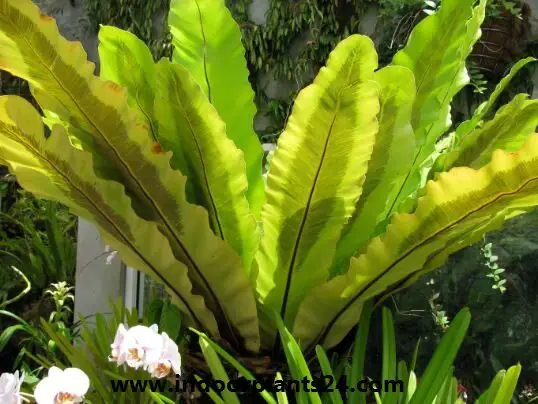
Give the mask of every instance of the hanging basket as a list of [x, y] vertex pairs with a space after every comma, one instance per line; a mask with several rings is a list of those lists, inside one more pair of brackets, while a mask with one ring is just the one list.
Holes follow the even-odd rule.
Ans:
[[496, 80], [503, 76], [506, 70], [514, 61], [520, 57], [525, 47], [525, 43], [530, 29], [530, 8], [526, 3], [521, 3], [521, 16], [516, 16], [504, 9], [500, 17], [494, 18], [487, 18], [482, 27], [482, 36], [475, 46], [471, 55], [470, 59], [474, 66], [483, 73], [486, 77]]

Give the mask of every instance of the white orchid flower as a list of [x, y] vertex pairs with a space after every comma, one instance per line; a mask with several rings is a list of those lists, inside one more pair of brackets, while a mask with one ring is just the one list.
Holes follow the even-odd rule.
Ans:
[[26, 401], [22, 396], [22, 394], [20, 391], [21, 386], [24, 379], [24, 373], [20, 374], [16, 370], [14, 374], [9, 373], [5, 373], [1, 374], [0, 379], [0, 403], [5, 404], [20, 404], [23, 400]]
[[139, 325], [129, 329], [123, 324], [119, 325], [113, 344], [111, 344], [111, 352], [110, 361], [115, 362], [119, 365], [126, 364], [130, 367], [136, 369], [142, 368], [150, 372], [153, 377], [158, 378], [163, 378], [169, 375], [173, 370], [175, 374], [180, 374], [181, 370], [181, 358], [177, 344], [165, 333], [158, 334], [158, 326], [154, 324], [150, 327]]
[[90, 384], [88, 376], [81, 370], [77, 368], [69, 368], [62, 370], [56, 367], [49, 368], [48, 376], [42, 379], [37, 385], [34, 392], [34, 398], [38, 404], [71, 404], [82, 403], [83, 399], [89, 388]]
[[112, 348], [111, 354], [108, 358], [110, 362], [115, 362], [119, 365], [125, 363], [125, 355], [121, 355], [122, 346], [127, 330], [124, 324], [120, 324], [117, 330], [113, 344], [111, 344], [111, 350]]
[[158, 361], [161, 355], [163, 341], [161, 336], [158, 333], [158, 328], [156, 324], [149, 327], [140, 325], [127, 329], [123, 324], [119, 326], [114, 343], [111, 345], [112, 349], [110, 360], [115, 362], [119, 365], [125, 363], [130, 367], [135, 369], [142, 368], [146, 369], [150, 365]]
[[152, 377], [159, 378], [163, 378], [168, 376], [172, 369], [175, 374], [181, 374], [181, 358], [177, 344], [164, 332], [162, 334], [162, 346], [161, 355], [158, 361], [149, 365], [147, 369], [151, 374]]

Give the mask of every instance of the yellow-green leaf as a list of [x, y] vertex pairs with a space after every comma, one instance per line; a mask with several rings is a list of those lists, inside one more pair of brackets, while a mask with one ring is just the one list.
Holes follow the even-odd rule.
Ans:
[[162, 283], [170, 293], [175, 303], [193, 320], [197, 327], [201, 327], [214, 335], [218, 336], [217, 324], [214, 317], [204, 304], [203, 298], [192, 294], [192, 285], [187, 275], [187, 268], [175, 259], [169, 244], [165, 237], [161, 234], [154, 223], [140, 219], [130, 206], [130, 201], [121, 185], [111, 181], [100, 180], [95, 177], [91, 156], [86, 152], [76, 150], [70, 144], [63, 129], [58, 125], [47, 140], [44, 135], [43, 124], [37, 111], [24, 99], [14, 96], [2, 96], [0, 100], [0, 154], [23, 187], [38, 196], [58, 201], [69, 207], [76, 214], [94, 222], [98, 227], [106, 242], [119, 252], [122, 258], [127, 264], [145, 271]]
[[441, 173], [436, 181], [429, 182], [414, 214], [401, 214], [394, 217], [385, 234], [372, 240], [363, 254], [353, 258], [348, 272], [311, 291], [301, 305], [294, 327], [294, 333], [306, 346], [322, 341], [328, 348], [338, 343], [358, 321], [363, 303], [371, 297], [385, 293], [389, 288], [417, 277], [440, 266], [450, 254], [479, 240], [485, 232], [500, 227], [506, 219], [522, 213], [538, 204], [538, 137], [532, 136], [518, 153], [495, 152], [491, 163], [478, 170], [467, 168], [456, 168], [447, 173]]
[[248, 186], [242, 153], [226, 135], [225, 125], [214, 108], [209, 102], [196, 83], [182, 66], [172, 64], [164, 59], [159, 62], [157, 69], [157, 114], [159, 126], [159, 138], [165, 149], [173, 151], [172, 165], [189, 178], [187, 185], [190, 195], [196, 196], [197, 202], [208, 210], [214, 232], [229, 243], [242, 258], [245, 268], [249, 269], [259, 241], [256, 219], [250, 210], [245, 194]]
[[494, 399], [493, 404], [509, 404], [512, 400], [522, 368], [520, 364], [510, 367], [507, 371], [497, 392]]
[[411, 124], [411, 111], [416, 90], [414, 77], [409, 69], [398, 66], [388, 66], [376, 72], [374, 79], [380, 84], [380, 99], [381, 109], [379, 115], [379, 131], [376, 137], [372, 156], [369, 163], [363, 190], [352, 217], [344, 229], [338, 244], [333, 264], [332, 273], [343, 273], [348, 267], [349, 261], [374, 234], [379, 223], [383, 221], [392, 208], [399, 188], [402, 184], [408, 169], [412, 166], [415, 147], [414, 133]]
[[405, 47], [394, 56], [393, 64], [409, 68], [416, 78], [417, 94], [413, 107], [412, 119], [417, 145], [413, 167], [399, 191], [397, 205], [415, 192], [420, 185], [422, 165], [434, 151], [436, 141], [451, 125], [450, 105], [454, 96], [469, 82], [466, 66], [466, 61], [481, 33], [480, 27], [485, 17], [486, 0], [481, 0], [474, 8], [475, 0], [443, 0], [440, 9], [420, 22], [413, 30]]
[[522, 368], [520, 364], [510, 367], [507, 371], [503, 369], [498, 372], [488, 389], [481, 395], [477, 401], [480, 404], [508, 404], [511, 402]]
[[410, 36], [406, 46], [394, 56], [393, 64], [407, 67], [412, 70], [416, 78], [417, 96], [414, 104], [412, 117], [418, 146], [434, 142], [440, 134], [450, 126], [449, 105], [454, 95], [470, 81], [466, 71], [465, 62], [474, 44], [481, 35], [480, 26], [484, 19], [486, 2], [481, 0], [480, 5], [473, 9], [475, 0], [444, 0], [438, 12], [426, 18], [415, 27]]
[[529, 100], [527, 94], [519, 94], [512, 101], [501, 108], [492, 120], [487, 122], [481, 127], [476, 129], [463, 138], [458, 146], [453, 150], [441, 156], [436, 163], [435, 169], [446, 171], [453, 167], [464, 166], [479, 168], [489, 162], [494, 151], [498, 149], [512, 152], [521, 148], [528, 136], [533, 135], [538, 125], [538, 100]]
[[328, 278], [330, 266], [338, 238], [345, 223], [352, 214], [357, 200], [360, 195], [378, 126], [377, 117], [379, 110], [379, 91], [377, 83], [373, 81], [377, 57], [372, 41], [365, 36], [353, 35], [342, 41], [330, 55], [327, 66], [321, 69], [313, 84], [304, 89], [298, 96], [288, 123], [272, 159], [267, 181], [266, 200], [262, 213], [263, 237], [257, 258], [259, 273], [256, 281], [259, 297], [266, 307], [279, 313], [291, 325], [299, 303], [310, 288], [323, 282]]
[[254, 213], [258, 217], [263, 201], [262, 157], [263, 152], [253, 126], [256, 109], [254, 102], [254, 94], [248, 79], [249, 73], [247, 68], [240, 30], [226, 6], [224, 0], [172, 0], [168, 20], [174, 48], [173, 61], [185, 67], [200, 86], [226, 124], [227, 135], [243, 153], [247, 171], [248, 185], [247, 198]]
[[226, 136], [225, 125], [200, 88], [182, 66], [172, 64], [163, 58], [156, 68], [149, 48], [133, 34], [114, 27], [103, 26], [99, 33], [100, 45], [101, 77], [125, 86], [128, 90], [130, 104], [140, 111], [141, 117], [149, 123], [154, 140], [174, 154], [171, 161], [172, 168], [178, 169], [188, 178], [187, 187], [188, 201], [205, 207], [208, 211], [213, 230], [220, 238], [227, 240], [242, 258], [246, 268], [250, 266], [258, 241], [255, 217], [250, 213], [248, 203], [244, 195], [248, 186], [242, 154]]
[[252, 351], [258, 346], [258, 324], [254, 297], [250, 283], [239, 258], [232, 248], [213, 234], [210, 228], [207, 213], [204, 209], [187, 203], [185, 196], [185, 177], [170, 167], [171, 153], [163, 153], [153, 147], [148, 131], [148, 125], [139, 121], [139, 114], [127, 103], [127, 91], [116, 83], [103, 81], [93, 75], [93, 65], [89, 63], [80, 43], [70, 42], [61, 37], [53, 20], [41, 14], [38, 8], [29, 0], [0, 0], [0, 67], [29, 81], [39, 93], [38, 99], [44, 108], [53, 111], [74, 128], [84, 149], [92, 152], [98, 177], [118, 181], [124, 186], [136, 213], [144, 219], [154, 221], [170, 243], [176, 258], [186, 265], [196, 292], [204, 295], [207, 305], [215, 314], [225, 336], [238, 343], [241, 337]]
[[139, 111], [142, 119], [148, 123], [153, 140], [157, 141], [157, 126], [154, 115], [154, 105], [156, 82], [155, 64], [150, 50], [141, 40], [131, 33], [112, 26], [101, 26], [99, 33], [99, 43], [100, 75], [102, 79], [112, 81], [126, 88], [129, 96], [129, 104]]
[[527, 57], [527, 58], [520, 60], [513, 65], [509, 73], [504, 77], [503, 77], [489, 97], [487, 101], [478, 106], [470, 119], [460, 124], [456, 130], [456, 142], [458, 142], [479, 125], [482, 120], [494, 106], [497, 100], [502, 93], [508, 86], [512, 80], [522, 68], [531, 63], [536, 61], [536, 59], [532, 57]]

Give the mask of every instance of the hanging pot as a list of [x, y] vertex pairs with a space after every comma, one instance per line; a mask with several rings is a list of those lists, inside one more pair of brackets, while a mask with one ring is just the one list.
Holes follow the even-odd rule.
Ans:
[[482, 36], [475, 46], [471, 55], [470, 59], [477, 69], [481, 71], [485, 76], [491, 79], [497, 80], [502, 77], [509, 66], [520, 57], [525, 47], [526, 40], [530, 31], [530, 7], [524, 3], [520, 3], [521, 9], [521, 15], [517, 16], [504, 9], [499, 17], [491, 18], [487, 18], [482, 27]]

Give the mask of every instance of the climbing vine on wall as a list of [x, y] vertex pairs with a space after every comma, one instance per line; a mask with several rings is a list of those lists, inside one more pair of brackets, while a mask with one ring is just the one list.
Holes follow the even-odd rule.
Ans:
[[[89, 19], [94, 29], [98, 31], [100, 24], [107, 25], [112, 25], [134, 33], [150, 47], [156, 60], [162, 57], [170, 57], [172, 52], [171, 39], [166, 21], [171, 0], [85, 0], [84, 4]], [[248, 18], [248, 6], [252, 0], [225, 0], [238, 22], [246, 22]]]
[[[271, 0], [265, 25], [257, 25], [249, 20], [248, 9], [253, 0], [225, 0], [242, 30], [248, 63], [251, 73], [251, 81], [256, 90], [258, 106], [273, 122], [260, 132], [264, 140], [274, 140], [283, 127], [291, 106], [295, 93], [309, 83], [321, 66], [325, 63], [330, 52], [338, 42], [350, 34], [358, 31], [359, 22], [369, 4], [376, 0]], [[97, 31], [99, 24], [113, 25], [133, 32], [150, 46], [156, 59], [171, 54], [170, 38], [166, 26], [166, 11], [169, 7], [170, 0], [86, 0], [85, 4], [89, 19]], [[287, 80], [293, 83], [293, 90], [283, 99], [272, 99], [258, 86], [260, 74], [270, 73], [276, 80]], [[162, 19], [156, 17], [162, 14]]]
[[[376, 30], [377, 44], [381, 65], [387, 62], [406, 41], [413, 27], [429, 12], [434, 12], [440, 0], [270, 0], [265, 23], [259, 26], [249, 19], [249, 10], [252, 0], [225, 0], [234, 17], [241, 27], [250, 73], [250, 79], [255, 91], [258, 108], [268, 120], [257, 129], [263, 141], [275, 141], [283, 128], [292, 106], [292, 101], [299, 90], [309, 84], [336, 44], [350, 34], [359, 32], [359, 24], [369, 6], [374, 3], [378, 9]], [[92, 25], [97, 30], [100, 24], [114, 25], [134, 33], [149, 45], [156, 59], [170, 56], [172, 50], [166, 20], [166, 14], [171, 0], [85, 0], [85, 6]], [[279, 97], [266, 93], [267, 76], [279, 80]], [[494, 4], [511, 4], [516, 0], [492, 0]]]
[[[256, 88], [258, 107], [272, 118], [273, 124], [268, 126], [262, 135], [263, 139], [269, 141], [276, 137], [283, 126], [296, 92], [310, 82], [321, 66], [325, 63], [330, 52], [338, 42], [353, 32], [357, 32], [359, 23], [368, 5], [372, 0], [272, 0], [266, 16], [266, 24], [257, 25], [249, 21], [246, 13], [242, 15], [234, 13], [236, 18], [241, 24], [253, 85], [259, 84], [256, 79], [260, 74], [269, 73], [277, 80], [287, 80], [293, 83], [291, 87], [296, 89], [283, 99], [270, 99], [262, 88]], [[246, 9], [250, 1], [233, 2], [232, 11], [241, 2], [241, 8]]]
[[[273, 71], [276, 78], [298, 79], [298, 76], [310, 73], [312, 69], [316, 70], [325, 63], [329, 53], [341, 39], [356, 31], [362, 15], [369, 1], [339, 0], [308, 0], [302, 1], [272, 0], [270, 8], [267, 14], [267, 23], [262, 26], [250, 25], [244, 26], [245, 40], [249, 62], [258, 70]], [[298, 48], [296, 52], [289, 52], [292, 47]]]
[[151, 49], [153, 54], [156, 59], [171, 55], [171, 47], [169, 35], [166, 22], [166, 12], [169, 8], [170, 0], [86, 0], [84, 3], [88, 16], [95, 30], [98, 30], [100, 24], [117, 26], [118, 27], [132, 32], [145, 42]]
[[248, 22], [249, 18], [248, 13], [248, 9], [253, 0], [225, 0], [227, 6], [231, 11], [234, 16], [235, 20], [240, 24]]

